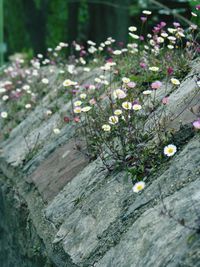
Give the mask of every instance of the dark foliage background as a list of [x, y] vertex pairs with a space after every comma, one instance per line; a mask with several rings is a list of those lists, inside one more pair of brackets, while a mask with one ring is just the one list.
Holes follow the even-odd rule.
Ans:
[[[4, 0], [4, 37], [7, 47], [7, 55], [17, 52], [26, 52], [31, 53], [45, 52], [47, 47], [53, 47], [61, 41], [68, 42], [75, 40], [83, 43], [88, 39], [99, 42], [110, 36], [114, 37], [119, 41], [127, 42], [127, 26], [140, 24], [140, 15], [142, 10], [145, 9], [156, 11], [152, 21], [158, 22], [159, 20], [166, 21], [179, 21], [183, 24], [187, 23], [185, 19], [191, 19], [191, 13], [198, 1], [174, 0], [159, 0], [159, 2], [152, 0], [13, 0]], [[178, 13], [182, 19], [176, 17]]]

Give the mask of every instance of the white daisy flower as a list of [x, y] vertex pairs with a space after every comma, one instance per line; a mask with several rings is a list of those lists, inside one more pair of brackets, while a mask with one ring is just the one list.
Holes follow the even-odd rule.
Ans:
[[119, 120], [120, 119], [116, 116], [110, 116], [109, 119], [109, 123], [112, 124], [117, 124]]
[[176, 152], [177, 151], [177, 147], [175, 145], [171, 144], [164, 147], [164, 154], [169, 157], [173, 156]]
[[137, 193], [141, 191], [145, 188], [145, 182], [141, 181], [139, 182], [138, 182], [134, 185], [132, 189], [134, 193]]
[[56, 135], [60, 133], [60, 129], [56, 128], [53, 129], [54, 134], [56, 134]]
[[83, 107], [81, 111], [84, 112], [89, 112], [87, 111], [91, 110], [92, 107], [88, 106], [84, 107]]
[[111, 130], [111, 126], [107, 124], [104, 124], [102, 127], [102, 128], [105, 132], [109, 132]]
[[132, 106], [132, 103], [127, 101], [126, 101], [122, 103], [122, 107], [126, 110], [131, 110]]
[[175, 78], [171, 78], [171, 83], [175, 85], [180, 85], [180, 81], [179, 80]]
[[1, 113], [1, 117], [3, 118], [7, 118], [8, 117], [8, 113], [4, 111], [2, 112]]
[[50, 81], [46, 78], [43, 78], [42, 81], [43, 84], [48, 84], [49, 82]]

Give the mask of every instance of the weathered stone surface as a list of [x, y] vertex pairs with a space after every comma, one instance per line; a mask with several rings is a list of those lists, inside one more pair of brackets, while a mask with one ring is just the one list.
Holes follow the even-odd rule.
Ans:
[[[95, 266], [103, 267], [114, 266], [119, 267], [123, 266], [127, 267], [146, 266], [152, 266], [156, 267], [163, 266], [184, 266], [184, 262], [182, 262], [182, 258], [189, 249], [188, 246], [190, 236], [192, 235], [191, 231], [179, 224], [174, 220], [161, 215], [162, 205], [158, 205], [145, 211], [132, 225], [123, 237], [118, 245], [110, 249], [106, 254]], [[198, 215], [195, 210], [200, 204], [200, 185], [199, 181], [194, 181], [186, 187], [164, 199], [165, 204], [174, 214], [176, 218], [185, 219], [186, 223], [189, 227], [199, 227], [195, 222]], [[197, 257], [193, 266], [199, 266], [200, 257]]]
[[[200, 139], [195, 137], [175, 159], [166, 171], [159, 177], [149, 185], [144, 194], [133, 196], [130, 189], [130, 183], [124, 180], [123, 174], [119, 173], [118, 175], [106, 178], [104, 173], [99, 174], [96, 166], [91, 164], [81, 173], [71, 181], [46, 209], [47, 217], [56, 224], [62, 223], [60, 228], [53, 242], [61, 241], [65, 250], [71, 257], [75, 263], [85, 266], [91, 266], [84, 263], [90, 262], [90, 257], [94, 252], [98, 258], [98, 253], [105, 252], [103, 246], [112, 247], [114, 242], [118, 242], [117, 232], [120, 236], [129, 229], [127, 225], [137, 224], [140, 225], [140, 220], [146, 221], [157, 220], [155, 227], [155, 238], [151, 239], [151, 234], [148, 234], [152, 244], [155, 243], [159, 235], [161, 238], [164, 233], [162, 218], [157, 211], [161, 209], [155, 205], [159, 203], [159, 189], [158, 185], [161, 185], [164, 196], [169, 196], [166, 201], [171, 202], [174, 197], [173, 193], [184, 187], [183, 193], [180, 196], [184, 197], [187, 190], [187, 184], [194, 180], [200, 178], [200, 169], [199, 165], [200, 159]], [[133, 263], [138, 261], [134, 256], [138, 248], [137, 241], [137, 237], [139, 242], [140, 236], [134, 236], [133, 242], [130, 246], [135, 246], [134, 255], [131, 255], [129, 261], [126, 266], [146, 266]], [[115, 252], [120, 255], [122, 263], [126, 257], [127, 249], [125, 245], [123, 251], [120, 246], [120, 252]], [[182, 201], [179, 205], [184, 204], [183, 207], [179, 206], [179, 211], [182, 210], [182, 215], [188, 212], [188, 208]], [[101, 266], [124, 266], [117, 263], [119, 255], [112, 265], [104, 262]], [[171, 221], [167, 218], [165, 219], [167, 226], [165, 230], [166, 236], [171, 226]], [[162, 259], [165, 248], [163, 245], [163, 252], [158, 250]], [[123, 225], [123, 219], [131, 220]], [[145, 210], [148, 210], [146, 214], [147, 218], [142, 215]], [[193, 188], [188, 188], [189, 194], [193, 191]], [[187, 205], [191, 204], [191, 199], [186, 200], [188, 201]], [[197, 193], [200, 186], [197, 181]], [[155, 206], [151, 214], [151, 205]], [[106, 240], [103, 238], [106, 232]], [[102, 246], [102, 238], [105, 242]], [[153, 256], [156, 257], [156, 250]], [[138, 215], [143, 217], [138, 219]], [[114, 229], [111, 224], [115, 224]], [[150, 226], [149, 231], [153, 231]], [[139, 251], [142, 249], [142, 243]], [[188, 222], [193, 224], [193, 221]]]
[[82, 153], [76, 149], [76, 142], [72, 139], [65, 145], [59, 148], [44, 161], [29, 178], [28, 178], [30, 182], [34, 182], [42, 196], [45, 201], [51, 199], [58, 194], [61, 189], [71, 180], [88, 164], [88, 160], [86, 156]]
[[158, 184], [162, 185], [161, 186], [165, 204], [178, 220], [184, 218], [187, 226], [197, 228], [200, 226], [196, 221], [198, 218], [198, 214], [196, 210], [199, 204], [200, 198], [200, 185], [199, 181], [200, 175], [200, 168], [199, 164], [200, 160], [200, 138], [189, 143], [165, 172], [147, 188], [145, 193], [138, 196], [128, 210], [125, 216], [130, 217], [144, 205], [151, 203], [148, 209], [136, 220], [133, 223], [118, 245], [110, 250], [96, 266], [156, 266], [181, 266], [181, 257], [187, 252], [187, 239], [196, 231], [191, 231], [179, 224], [173, 219], [171, 219], [167, 216], [162, 216], [163, 205], [159, 201], [160, 196]]
[[[112, 224], [120, 214], [124, 200], [127, 194], [131, 194], [130, 184], [124, 181], [124, 175], [120, 174], [115, 176], [106, 178], [106, 173], [101, 171], [102, 166], [97, 161], [87, 167], [65, 187], [61, 194], [53, 202], [46, 210], [47, 218], [56, 223], [60, 223], [64, 221], [55, 237], [54, 242], [62, 241], [65, 251], [70, 254], [75, 263], [79, 263], [85, 258], [89, 257], [91, 252], [97, 248], [100, 239], [104, 231], [106, 231], [110, 224]], [[56, 211], [55, 208], [55, 203], [56, 205]]]

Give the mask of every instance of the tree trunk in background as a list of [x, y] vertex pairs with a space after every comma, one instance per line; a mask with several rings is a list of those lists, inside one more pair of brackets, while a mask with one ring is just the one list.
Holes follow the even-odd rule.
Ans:
[[102, 2], [100, 5], [99, 1], [95, 4], [96, 3], [89, 3], [90, 23], [89, 38], [99, 43], [105, 39], [110, 36], [114, 37], [118, 41], [127, 41], [127, 29], [129, 25], [129, 8], [130, 0], [119, 0], [113, 1], [109, 0], [107, 5]]
[[68, 42], [70, 43], [75, 40], [76, 40], [78, 33], [78, 19], [79, 3], [73, 3], [73, 2], [68, 4], [68, 19], [67, 23], [68, 31]]
[[23, 0], [23, 3], [24, 11], [26, 15], [25, 20], [26, 18], [25, 23], [27, 30], [29, 33], [31, 43], [33, 47], [34, 52], [37, 53], [44, 53], [46, 49], [46, 44], [45, 40], [46, 36], [46, 26], [47, 8], [48, 0], [42, 0], [39, 9], [36, 5], [34, 0]]
[[89, 22], [89, 32], [88, 39], [95, 40], [93, 41], [99, 42], [103, 40], [105, 38], [106, 34], [107, 26], [106, 28], [105, 12], [105, 8], [103, 5], [99, 4], [89, 4], [89, 15], [90, 13]]
[[23, 5], [21, 1], [22, 0], [17, 0], [13, 1], [11, 0], [7, 0], [5, 1], [4, 2], [4, 27], [5, 41], [7, 45], [8, 50], [8, 54], [11, 54], [17, 52], [21, 52], [24, 47], [28, 48], [31, 46], [29, 36], [27, 33], [27, 31], [24, 23], [26, 14], [25, 15]]
[[115, 38], [119, 41], [127, 41], [128, 33], [128, 27], [130, 26], [129, 22], [130, 23], [129, 9], [128, 8], [130, 4], [130, 0], [117, 0], [119, 1], [115, 1], [123, 8], [117, 8], [113, 11], [115, 11]]

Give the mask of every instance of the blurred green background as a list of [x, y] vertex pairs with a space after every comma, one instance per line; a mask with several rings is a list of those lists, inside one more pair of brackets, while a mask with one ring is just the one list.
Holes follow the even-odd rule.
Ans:
[[[43, 53], [49, 47], [55, 47], [60, 41], [65, 42], [71, 42], [74, 40], [84, 43], [88, 38], [98, 43], [111, 35], [119, 41], [127, 42], [127, 30], [129, 25], [140, 25], [140, 19], [141, 11], [145, 9], [152, 10], [153, 12], [152, 24], [161, 21], [178, 21], [183, 24], [187, 24], [186, 19], [191, 19], [191, 10], [195, 10], [195, 5], [198, 5], [197, 1], [175, 0], [159, 0], [158, 2], [154, 0], [5, 0], [3, 1], [4, 21], [4, 42], [6, 46], [6, 56], [18, 52], [26, 52], [34, 54], [39, 52]], [[196, 19], [194, 17], [194, 23], [198, 23]], [[183, 17], [176, 17], [180, 15]]]

